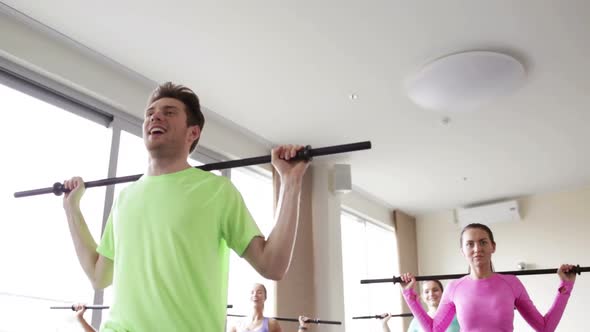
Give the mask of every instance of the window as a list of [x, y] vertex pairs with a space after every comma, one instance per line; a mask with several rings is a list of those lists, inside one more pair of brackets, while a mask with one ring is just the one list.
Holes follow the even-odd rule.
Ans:
[[[117, 164], [116, 177], [129, 176], [127, 175], [141, 174], [146, 171], [148, 156], [142, 138], [125, 131], [121, 131]], [[110, 306], [112, 304], [113, 296], [112, 287], [109, 287], [104, 290], [103, 297], [103, 303]], [[114, 199], [116, 199], [121, 191], [121, 190], [131, 184], [131, 182], [115, 185], [115, 190]], [[102, 312], [101, 324], [106, 321], [109, 317], [110, 310], [107, 309]], [[96, 238], [97, 242], [100, 242], [100, 237]]]
[[[92, 303], [94, 292], [77, 259], [62, 206], [62, 197], [56, 197], [51, 194], [15, 199], [13, 192], [50, 186], [76, 175], [81, 175], [86, 181], [106, 178], [111, 140], [111, 130], [74, 114], [0, 84], [0, 107], [3, 111], [3, 128], [0, 132], [3, 154], [0, 175], [1, 190], [0, 203], [3, 209], [4, 221], [0, 227], [0, 250], [3, 267], [0, 276], [0, 331], [61, 331], [70, 330], [73, 319], [72, 311], [57, 311], [48, 309], [52, 305], [69, 305], [74, 302]], [[81, 203], [90, 230], [95, 238], [99, 238], [104, 204], [105, 187], [88, 189]]]
[[[274, 225], [273, 208], [273, 188], [271, 176], [264, 176], [249, 169], [241, 168], [234, 168], [231, 172], [231, 180], [240, 192], [252, 216], [265, 236], [268, 236]], [[248, 314], [251, 307], [249, 300], [250, 291], [254, 283], [263, 283], [267, 289], [267, 299], [265, 309], [265, 316], [271, 316], [276, 315], [275, 309], [276, 303], [275, 286], [275, 282], [266, 280], [255, 271], [246, 260], [240, 257], [232, 251], [230, 258], [230, 264], [228, 298], [228, 304], [234, 305], [234, 310], [229, 312], [234, 312], [240, 314]], [[236, 319], [228, 318], [228, 326], [229, 328]]]
[[[118, 177], [144, 173], [146, 171], [148, 160], [148, 155], [142, 138], [130, 133], [126, 131], [121, 131], [116, 175]], [[121, 190], [131, 183], [124, 183], [115, 186], [115, 198], [117, 197]]]
[[[345, 303], [346, 331], [379, 330], [381, 326], [372, 320], [352, 320], [352, 317], [357, 316], [373, 315], [385, 313], [401, 313], [400, 290], [389, 284], [377, 284], [361, 285], [359, 280], [364, 279], [391, 277], [399, 274], [398, 268], [395, 237], [393, 231], [343, 211], [341, 216], [344, 298]], [[392, 318], [389, 323], [392, 328], [398, 323], [401, 330], [401, 321], [397, 322]]]

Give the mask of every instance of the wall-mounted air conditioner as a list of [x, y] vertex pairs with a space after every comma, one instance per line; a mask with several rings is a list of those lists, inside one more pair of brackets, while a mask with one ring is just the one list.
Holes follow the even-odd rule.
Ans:
[[458, 208], [455, 212], [457, 223], [462, 227], [463, 227], [471, 223], [479, 223], [487, 225], [498, 223], [515, 222], [522, 220], [521, 219], [517, 200], [511, 200], [502, 202], [475, 206], [466, 208]]

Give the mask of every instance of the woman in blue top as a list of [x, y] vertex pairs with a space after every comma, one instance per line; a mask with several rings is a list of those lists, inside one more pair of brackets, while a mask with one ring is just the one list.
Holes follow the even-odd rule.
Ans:
[[[422, 290], [421, 297], [424, 303], [426, 303], [428, 310], [428, 314], [433, 317], [439, 305], [443, 291], [442, 283], [438, 280], [427, 281], [422, 282]], [[411, 323], [408, 329], [408, 332], [422, 332], [424, 331], [416, 319], [412, 319]], [[449, 332], [459, 332], [460, 328], [456, 317], [454, 317], [453, 321], [446, 331]], [[391, 332], [387, 324], [390, 318], [390, 314], [382, 314], [383, 319], [382, 322], [383, 332]]]

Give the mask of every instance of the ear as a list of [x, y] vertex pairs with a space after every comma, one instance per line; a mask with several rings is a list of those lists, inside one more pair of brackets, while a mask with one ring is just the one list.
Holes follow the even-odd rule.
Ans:
[[492, 253], [495, 253], [496, 249], [496, 244], [494, 243], [492, 243]]
[[193, 142], [200, 137], [201, 131], [200, 127], [198, 125], [194, 125], [189, 127], [189, 136], [191, 143]]

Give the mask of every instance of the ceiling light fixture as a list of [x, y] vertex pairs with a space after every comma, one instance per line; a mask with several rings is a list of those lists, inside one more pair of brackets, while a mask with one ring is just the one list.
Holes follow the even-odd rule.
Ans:
[[513, 57], [502, 53], [487, 51], [470, 51], [449, 55], [438, 59], [426, 65], [417, 74], [406, 81], [407, 95], [418, 105], [426, 109], [449, 112], [458, 111], [473, 111], [498, 98], [512, 93], [523, 84], [526, 74], [523, 64]]

